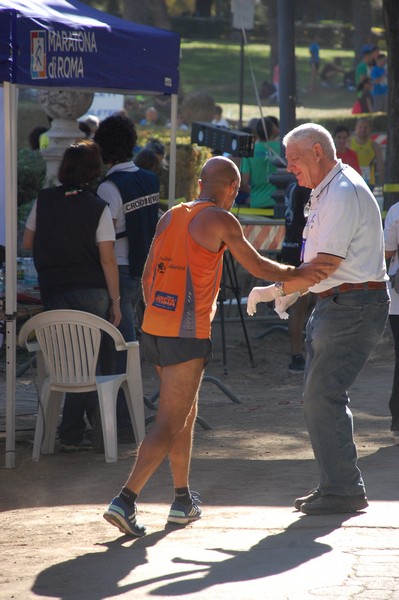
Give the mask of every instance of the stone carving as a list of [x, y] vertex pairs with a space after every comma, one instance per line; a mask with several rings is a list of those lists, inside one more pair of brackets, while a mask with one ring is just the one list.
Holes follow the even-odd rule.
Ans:
[[84, 135], [79, 128], [77, 120], [81, 115], [85, 114], [92, 104], [94, 93], [69, 90], [44, 89], [39, 91], [38, 97], [46, 113], [52, 120], [51, 127], [46, 134], [49, 139], [48, 147], [42, 150], [43, 155], [47, 163], [46, 180], [46, 185], [53, 185], [58, 183], [57, 175], [62, 156], [66, 148], [77, 139], [81, 139]]

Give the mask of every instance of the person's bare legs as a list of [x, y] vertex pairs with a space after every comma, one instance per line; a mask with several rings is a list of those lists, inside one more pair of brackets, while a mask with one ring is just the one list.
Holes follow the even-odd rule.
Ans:
[[194, 429], [198, 408], [198, 392], [197, 392], [194, 404], [187, 418], [185, 427], [179, 434], [175, 440], [169, 452], [169, 460], [175, 489], [189, 487], [189, 476]]
[[[108, 508], [103, 515], [106, 520], [124, 533], [136, 537], [142, 537], [146, 532], [146, 528], [137, 521], [136, 499], [145, 484], [169, 453], [171, 453], [172, 472], [176, 481], [187, 482], [191, 454], [193, 425], [195, 421], [198, 392], [204, 367], [204, 358], [200, 358], [165, 367], [157, 367], [160, 378], [160, 394], [159, 405], [155, 422], [139, 448], [137, 460], [125, 485], [118, 496], [114, 498]], [[168, 521], [185, 524], [200, 517], [201, 511], [192, 505], [188, 515], [184, 512], [182, 521], [181, 511], [174, 511], [173, 515], [168, 517]], [[189, 493], [187, 488], [185, 495]]]
[[[198, 358], [180, 364], [163, 367], [158, 369], [160, 376], [160, 394], [159, 405], [154, 425], [143, 441], [139, 449], [137, 460], [125, 486], [133, 492], [138, 495], [148, 480], [166, 457], [173, 447], [172, 453], [174, 466], [173, 471], [181, 478], [176, 456], [176, 450], [189, 457], [191, 453], [193, 421], [190, 413], [195, 404], [204, 366], [204, 358]], [[181, 469], [189, 468], [190, 459], [185, 458], [180, 465]], [[190, 420], [186, 420], [190, 414]], [[186, 467], [183, 466], [186, 460]]]

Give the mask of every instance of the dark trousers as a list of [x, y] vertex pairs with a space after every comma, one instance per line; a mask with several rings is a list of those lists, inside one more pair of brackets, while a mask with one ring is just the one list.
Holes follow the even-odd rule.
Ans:
[[392, 419], [391, 426], [391, 430], [399, 431], [399, 315], [393, 314], [388, 317], [394, 340], [395, 358], [395, 365], [393, 383], [391, 395], [389, 402], [389, 407]]

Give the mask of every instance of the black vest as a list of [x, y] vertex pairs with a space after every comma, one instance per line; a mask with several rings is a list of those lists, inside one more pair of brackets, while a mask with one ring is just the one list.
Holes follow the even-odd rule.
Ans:
[[105, 181], [112, 181], [119, 191], [122, 199], [126, 222], [126, 231], [117, 234], [118, 239], [127, 236], [129, 244], [129, 269], [131, 277], [141, 277], [155, 231], [158, 219], [159, 201], [159, 180], [155, 173], [142, 169], [135, 171], [116, 171], [106, 176]]
[[59, 292], [76, 289], [107, 288], [100, 260], [99, 252], [96, 242], [96, 231], [102, 214], [107, 203], [87, 190], [70, 195], [65, 195], [66, 189], [63, 185], [58, 187], [44, 189], [38, 194], [36, 228], [33, 247], [33, 257], [38, 276], [39, 286], [42, 293], [51, 292]]
[[287, 187], [285, 198], [285, 205], [286, 209], [285, 216], [286, 234], [282, 245], [281, 256], [282, 263], [290, 264], [294, 266], [299, 266], [301, 262], [300, 258], [302, 242], [302, 236], [306, 221], [304, 214], [304, 208], [309, 199], [311, 190], [300, 186], [295, 181]]

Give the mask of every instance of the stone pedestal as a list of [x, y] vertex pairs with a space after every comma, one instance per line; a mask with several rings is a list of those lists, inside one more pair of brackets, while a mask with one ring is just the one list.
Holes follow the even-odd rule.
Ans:
[[78, 117], [86, 113], [92, 103], [94, 95], [92, 92], [83, 92], [59, 90], [40, 90], [39, 99], [47, 115], [53, 119], [50, 130], [46, 134], [49, 139], [49, 146], [41, 151], [47, 163], [46, 182], [46, 186], [58, 184], [58, 171], [61, 160], [65, 150], [70, 144], [84, 137], [83, 133], [80, 130], [77, 121]]

